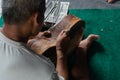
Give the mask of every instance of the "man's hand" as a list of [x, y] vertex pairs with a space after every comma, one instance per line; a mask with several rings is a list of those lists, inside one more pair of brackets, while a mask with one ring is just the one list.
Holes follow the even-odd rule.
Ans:
[[37, 36], [36, 37], [36, 38], [40, 38], [51, 34], [51, 32], [49, 31], [45, 31], [43, 32], [39, 32]]
[[67, 53], [66, 52], [68, 47], [67, 47], [69, 43], [70, 38], [67, 36], [67, 30], [63, 30], [59, 35], [57, 38], [56, 46], [57, 56], [57, 62], [56, 69], [59, 75], [63, 76], [65, 80], [69, 80], [68, 73], [67, 59]]
[[57, 38], [56, 45], [56, 50], [59, 51], [60, 51], [64, 54], [62, 55], [66, 55], [68, 53], [66, 52], [67, 50], [70, 38], [67, 36], [67, 32], [69, 32], [67, 30], [63, 30], [58, 36]]
[[51, 32], [49, 31], [43, 31], [45, 32], [40, 32], [36, 35], [38, 36], [32, 37], [32, 38], [28, 40], [27, 44], [30, 48], [32, 44], [36, 41], [46, 36], [51, 35]]

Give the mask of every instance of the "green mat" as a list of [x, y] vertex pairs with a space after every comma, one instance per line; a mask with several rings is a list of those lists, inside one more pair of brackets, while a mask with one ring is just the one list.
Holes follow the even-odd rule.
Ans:
[[90, 71], [90, 76], [91, 80], [120, 80], [120, 10], [118, 9], [112, 9], [106, 10], [96, 9], [86, 10], [88, 9], [80, 10], [75, 9], [73, 10], [69, 10], [69, 14], [73, 14], [78, 17], [84, 20], [85, 20], [86, 24], [85, 37], [92, 33], [100, 35], [100, 39], [93, 43], [93, 44], [88, 52], [88, 60]]
[[1, 15], [0, 20], [0, 27], [4, 26], [3, 25], [3, 17]]

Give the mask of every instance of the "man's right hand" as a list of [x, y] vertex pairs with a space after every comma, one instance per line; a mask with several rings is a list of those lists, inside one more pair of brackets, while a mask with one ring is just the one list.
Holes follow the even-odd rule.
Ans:
[[67, 50], [70, 38], [67, 36], [67, 32], [69, 31], [65, 30], [62, 30], [64, 31], [60, 31], [62, 32], [58, 35], [56, 43], [56, 50], [62, 52], [64, 54], [62, 55], [67, 55], [67, 52], [68, 48]]

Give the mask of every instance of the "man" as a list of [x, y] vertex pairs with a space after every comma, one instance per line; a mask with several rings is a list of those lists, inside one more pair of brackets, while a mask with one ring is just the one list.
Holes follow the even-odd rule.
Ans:
[[[29, 38], [36, 35], [40, 30], [43, 25], [44, 16], [45, 8], [45, 0], [3, 0], [2, 3], [2, 13], [4, 21], [4, 24], [3, 28], [0, 33], [0, 80], [61, 80], [63, 79], [59, 77], [58, 74], [61, 75], [66, 80], [67, 80], [68, 76], [67, 75], [66, 62], [64, 57], [63, 56], [63, 52], [59, 49], [62, 49], [60, 45], [58, 46], [57, 53], [59, 54], [58, 58], [58, 62], [62, 64], [57, 69], [58, 73], [57, 75], [57, 73], [54, 66], [49, 59], [41, 55], [39, 57], [30, 49], [26, 46], [26, 44]], [[65, 35], [65, 32], [67, 31], [63, 31], [61, 36], [58, 41], [60, 42]], [[64, 61], [62, 60], [63, 58], [64, 60]], [[64, 70], [64, 71], [62, 70], [63, 68]]]
[[[0, 33], [0, 80], [67, 80], [69, 79], [68, 75], [67, 64], [67, 56], [64, 54], [66, 53], [64, 49], [63, 51], [62, 45], [63, 47], [66, 43], [67, 45], [67, 40], [69, 40], [69, 36], [68, 38], [66, 34], [67, 31], [65, 30], [61, 32], [57, 39], [57, 44], [56, 48], [57, 54], [57, 61], [56, 70], [52, 62], [47, 58], [41, 55], [38, 56], [37, 54], [26, 46], [26, 44], [29, 38], [33, 37], [37, 34], [38, 34], [43, 25], [45, 8], [45, 0], [3, 0], [2, 3], [2, 13], [4, 21], [4, 25]], [[84, 42], [86, 43], [83, 47], [87, 47], [85, 46], [90, 43], [94, 40], [91, 39], [96, 38], [96, 40], [98, 36], [94, 35], [92, 35], [92, 37], [87, 38]], [[76, 75], [76, 68], [73, 68], [73, 72], [72, 70], [73, 75], [78, 77], [80, 75]], [[48, 32], [44, 32], [44, 34], [46, 33], [50, 33]], [[85, 41], [87, 41], [87, 43], [86, 42]]]

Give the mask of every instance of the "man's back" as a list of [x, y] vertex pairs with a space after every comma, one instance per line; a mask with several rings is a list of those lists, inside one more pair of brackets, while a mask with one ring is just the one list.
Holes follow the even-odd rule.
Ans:
[[24, 43], [22, 43], [16, 42], [11, 40], [6, 37], [0, 32], [0, 80], [50, 80], [52, 76], [52, 75], [56, 73], [55, 70], [54, 66], [49, 59], [48, 59], [43, 56], [38, 56], [32, 51], [26, 47]]

